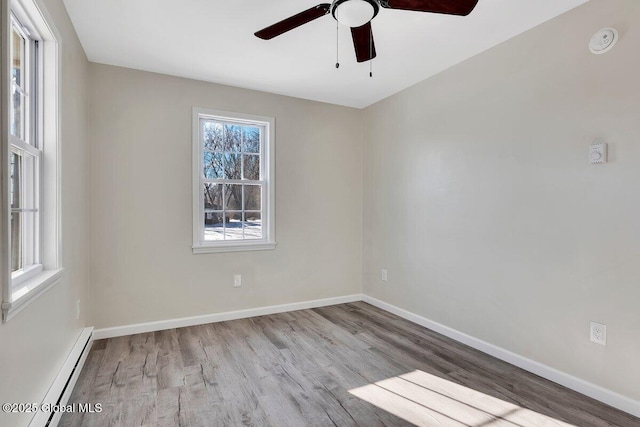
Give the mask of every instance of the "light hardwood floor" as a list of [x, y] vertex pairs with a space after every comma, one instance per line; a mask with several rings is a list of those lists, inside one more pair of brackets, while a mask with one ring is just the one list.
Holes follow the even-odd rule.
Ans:
[[640, 419], [636, 418], [489, 356], [365, 303], [361, 302], [95, 341], [69, 403], [102, 403], [103, 412], [91, 414], [65, 414], [60, 426], [232, 426], [241, 425], [302, 426], [504, 426], [640, 426]]

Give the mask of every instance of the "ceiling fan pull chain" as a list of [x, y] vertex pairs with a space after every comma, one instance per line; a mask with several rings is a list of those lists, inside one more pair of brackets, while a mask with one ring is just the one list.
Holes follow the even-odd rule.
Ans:
[[373, 44], [372, 27], [370, 27], [370, 51], [370, 61], [369, 59], [370, 67], [370, 71], [369, 75], [371, 79], [372, 77], [372, 68], [373, 54], [372, 56], [373, 50]]
[[[336, 69], [339, 68], [340, 64], [339, 63], [339, 23], [336, 16], [336, 66], [335, 64]], [[336, 11], [336, 15], [338, 13], [338, 11]]]

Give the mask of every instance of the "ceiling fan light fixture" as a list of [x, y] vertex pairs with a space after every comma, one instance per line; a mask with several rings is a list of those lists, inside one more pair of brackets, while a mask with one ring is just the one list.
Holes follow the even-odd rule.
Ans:
[[379, 4], [374, 0], [335, 0], [332, 6], [332, 14], [337, 21], [342, 24], [352, 28], [358, 28], [370, 22], [377, 14], [379, 10]]

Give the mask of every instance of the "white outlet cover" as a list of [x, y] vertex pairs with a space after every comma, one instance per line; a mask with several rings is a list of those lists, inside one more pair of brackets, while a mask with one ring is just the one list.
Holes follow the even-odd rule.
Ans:
[[381, 280], [386, 282], [387, 280], [388, 282], [388, 271], [386, 269], [382, 269], [381, 272]]
[[606, 345], [606, 325], [600, 323], [594, 322], [590, 322], [590, 341], [602, 345]]
[[236, 287], [241, 287], [241, 275], [237, 274], [235, 276], [234, 274], [234, 279], [233, 286]]

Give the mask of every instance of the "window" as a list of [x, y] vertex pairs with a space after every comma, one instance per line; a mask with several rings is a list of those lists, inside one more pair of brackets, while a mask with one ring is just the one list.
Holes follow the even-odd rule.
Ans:
[[41, 157], [42, 153], [38, 146], [39, 140], [37, 133], [38, 125], [37, 103], [38, 85], [37, 72], [39, 59], [38, 50], [38, 41], [31, 37], [26, 29], [13, 14], [11, 19], [10, 46], [10, 73], [11, 79], [10, 116], [10, 202], [11, 216], [10, 225], [11, 271], [13, 287], [42, 270], [39, 253], [39, 212], [40, 201], [38, 184], [40, 176]]
[[2, 76], [8, 75], [10, 83], [8, 96], [2, 99], [2, 104], [8, 107], [8, 127], [2, 129], [3, 139], [9, 143], [2, 147], [2, 157], [7, 167], [2, 168], [3, 178], [9, 185], [1, 191], [8, 191], [7, 203], [3, 202], [3, 210], [11, 220], [2, 223], [3, 230], [9, 235], [8, 249], [3, 251], [3, 275], [2, 304], [3, 320], [7, 320], [28, 303], [55, 283], [61, 274], [59, 255], [59, 181], [58, 112], [58, 36], [43, 6], [36, 0], [10, 1], [10, 13], [3, 25], [7, 24], [9, 31], [8, 46], [2, 45], [9, 53], [8, 64], [3, 62]]
[[275, 248], [274, 185], [274, 118], [194, 108], [193, 115], [193, 208], [193, 251], [197, 253], [271, 249]]

